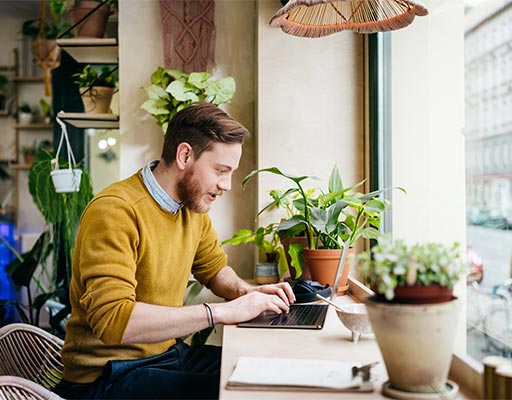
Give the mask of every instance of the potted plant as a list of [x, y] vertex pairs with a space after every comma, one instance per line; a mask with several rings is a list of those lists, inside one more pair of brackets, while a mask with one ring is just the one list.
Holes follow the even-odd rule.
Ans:
[[7, 97], [7, 85], [9, 80], [8, 79], [6, 75], [0, 74], [0, 110], [4, 110], [6, 109]]
[[194, 72], [187, 74], [181, 71], [173, 69], [166, 69], [159, 67], [151, 74], [151, 84], [143, 88], [146, 92], [148, 96], [148, 100], [143, 103], [141, 107], [156, 119], [164, 134], [166, 133], [168, 124], [173, 115], [188, 105], [195, 102], [202, 101], [207, 101], [217, 105], [229, 102], [233, 96], [236, 90], [236, 85], [233, 77], [227, 77], [216, 80], [210, 78], [213, 76], [208, 72]]
[[83, 68], [81, 72], [72, 75], [75, 79], [75, 83], [78, 85], [86, 113], [109, 113], [110, 105], [117, 81], [117, 75], [114, 70], [112, 70], [107, 67], [103, 67], [99, 70], [87, 63]]
[[73, 36], [69, 32], [71, 25], [61, 16], [65, 11], [65, 2], [61, 0], [49, 0], [48, 4], [49, 18], [46, 17], [47, 8], [42, 6], [39, 18], [25, 21], [22, 25], [21, 32], [24, 36], [30, 38], [34, 41], [33, 46], [33, 51], [34, 57], [39, 67], [43, 68], [45, 75], [45, 96], [51, 96], [51, 82], [50, 71], [60, 65], [60, 48], [57, 44], [56, 39], [63, 37], [69, 37]]
[[[235, 245], [252, 243], [265, 254], [265, 262], [256, 264], [255, 273], [255, 281], [260, 284], [274, 283], [278, 282], [282, 273], [287, 270], [286, 258], [284, 255], [284, 251], [283, 247], [280, 243], [279, 238], [276, 231], [277, 225], [272, 223], [264, 227], [258, 227], [256, 231], [249, 229], [243, 229], [238, 231], [230, 238], [222, 241], [221, 245], [230, 244]], [[280, 264], [283, 267], [279, 268]]]
[[371, 324], [384, 359], [389, 378], [383, 388], [384, 393], [394, 397], [402, 393], [439, 393], [442, 397], [456, 391], [456, 385], [447, 380], [455, 335], [453, 331], [460, 311], [460, 301], [453, 296], [453, 286], [465, 275], [465, 268], [461, 258], [458, 242], [450, 246], [437, 243], [407, 245], [402, 241], [380, 240], [381, 241], [369, 251], [360, 254], [355, 257], [359, 270], [368, 280], [376, 295], [368, 298], [366, 303]]
[[31, 123], [33, 118], [32, 110], [29, 104], [25, 102], [20, 105], [20, 106], [18, 110], [18, 120], [19, 124], [23, 125], [27, 125]]
[[43, 98], [39, 99], [39, 104], [41, 108], [41, 114], [43, 118], [44, 123], [49, 124], [51, 123], [52, 116], [53, 114], [51, 105]]
[[[91, 181], [87, 170], [82, 170], [79, 190], [70, 192], [57, 192], [54, 187], [51, 175], [52, 169], [52, 163], [56, 156], [42, 149], [36, 153], [36, 157], [29, 172], [28, 184], [30, 193], [37, 207], [41, 212], [46, 224], [46, 231], [50, 233], [48, 238], [43, 245], [41, 261], [44, 286], [40, 287], [34, 300], [34, 308], [39, 311], [48, 299], [55, 299], [66, 306], [61, 311], [51, 317], [50, 322], [51, 326], [58, 331], [62, 332], [60, 321], [66, 318], [70, 310], [68, 292], [71, 273], [71, 258], [75, 240], [75, 236], [81, 214], [93, 195]], [[68, 161], [59, 159], [59, 165], [66, 170]]]
[[[336, 164], [331, 172], [327, 191], [317, 190], [318, 194], [304, 189], [302, 182], [313, 177], [309, 176], [294, 176], [283, 172], [275, 167], [265, 168], [253, 171], [244, 178], [242, 187], [257, 173], [268, 172], [283, 177], [293, 182], [293, 186], [283, 191], [281, 197], [274, 199], [274, 204], [290, 196], [297, 196], [293, 201], [293, 209], [297, 211], [290, 217], [279, 224], [276, 231], [283, 236], [292, 237], [298, 233], [303, 232], [306, 238], [306, 246], [295, 244], [291, 245], [293, 255], [291, 264], [300, 267], [305, 261], [309, 270], [312, 279], [324, 284], [333, 284], [338, 263], [341, 256], [341, 250], [346, 242], [350, 249], [360, 237], [377, 240], [380, 236], [379, 228], [382, 214], [391, 206], [388, 200], [378, 197], [381, 193], [392, 188], [379, 190], [364, 194], [353, 190], [365, 183], [362, 181], [350, 187], [344, 187]], [[348, 262], [343, 272], [340, 284], [339, 294], [346, 292], [349, 269]], [[316, 264], [316, 260], [321, 260], [321, 265]], [[267, 205], [260, 213], [268, 208]]]
[[98, 38], [103, 38], [105, 34], [109, 16], [113, 14], [118, 9], [118, 0], [95, 0], [91, 1], [81, 0], [71, 0], [68, 6], [68, 11], [74, 30], [75, 36], [79, 37]]
[[33, 162], [38, 149], [37, 141], [35, 139], [34, 141], [31, 145], [23, 146], [19, 149], [23, 157], [24, 161], [24, 163], [28, 165], [32, 165]]

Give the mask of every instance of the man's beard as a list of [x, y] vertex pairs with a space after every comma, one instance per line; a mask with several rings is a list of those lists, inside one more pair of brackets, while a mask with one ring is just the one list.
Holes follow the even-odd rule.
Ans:
[[205, 204], [201, 202], [201, 198], [203, 197], [204, 193], [200, 187], [200, 185], [196, 179], [195, 180], [193, 169], [186, 171], [183, 178], [178, 182], [177, 187], [178, 195], [184, 207], [186, 207], [191, 210], [198, 213], [205, 213], [209, 211], [209, 207], [205, 206]]

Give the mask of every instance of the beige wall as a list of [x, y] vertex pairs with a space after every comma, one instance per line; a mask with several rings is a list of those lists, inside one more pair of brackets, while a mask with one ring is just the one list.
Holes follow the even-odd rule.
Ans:
[[[363, 178], [363, 71], [362, 36], [346, 32], [323, 39], [300, 39], [284, 34], [281, 30], [269, 27], [268, 22], [271, 16], [281, 5], [278, 0], [216, 0], [215, 16], [216, 32], [216, 66], [214, 73], [219, 76], [232, 75], [237, 82], [237, 91], [231, 104], [223, 107], [253, 132], [244, 146], [244, 153], [240, 167], [233, 182], [233, 190], [218, 201], [210, 213], [221, 241], [238, 229], [254, 226], [257, 208], [268, 200], [267, 189], [279, 187], [279, 183], [267, 176], [260, 180], [259, 189], [253, 183], [242, 192], [241, 179], [254, 168], [276, 165], [292, 173], [317, 175], [326, 184], [333, 163], [338, 163], [346, 183], [353, 183]], [[148, 84], [151, 72], [163, 63], [158, 2], [153, 0], [125, 0], [120, 3], [119, 18], [120, 102], [121, 130], [121, 177], [129, 176], [150, 159], [159, 157], [162, 135], [154, 120], [139, 108], [146, 97], [140, 86]], [[231, 263], [243, 277], [253, 277], [254, 250], [247, 246], [231, 247], [227, 248]]]
[[[464, 139], [462, 132], [464, 121], [464, 73], [463, 0], [431, 0], [425, 2], [429, 10], [429, 18], [418, 18], [409, 28], [392, 33], [392, 130], [393, 134], [392, 155], [393, 184], [406, 188], [408, 196], [393, 195], [393, 233], [396, 238], [402, 238], [410, 242], [433, 241], [451, 243], [458, 240], [465, 249], [465, 200]], [[458, 327], [457, 351], [465, 352], [465, 307], [463, 307]], [[459, 297], [465, 298], [465, 281], [455, 291]]]

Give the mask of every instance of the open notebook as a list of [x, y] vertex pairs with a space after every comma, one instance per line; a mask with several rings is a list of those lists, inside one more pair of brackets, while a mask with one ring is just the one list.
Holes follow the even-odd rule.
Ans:
[[[305, 329], [322, 329], [324, 324], [328, 306], [327, 304], [291, 304], [289, 314], [277, 314], [270, 312], [266, 312], [249, 321], [238, 323], [237, 327], [264, 328], [282, 328]], [[338, 285], [341, 277], [348, 252], [348, 241], [345, 241], [335, 277], [334, 284], [331, 288], [330, 300], [335, 298]]]

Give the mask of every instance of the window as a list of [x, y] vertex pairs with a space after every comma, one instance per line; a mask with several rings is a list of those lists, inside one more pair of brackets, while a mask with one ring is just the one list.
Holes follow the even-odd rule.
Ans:
[[511, 158], [512, 128], [512, 2], [496, 2], [492, 0], [465, 0], [464, 52], [465, 88], [465, 125], [463, 131], [465, 139], [466, 159], [466, 237], [471, 273], [468, 277], [467, 308], [467, 353], [478, 360], [489, 354], [512, 357], [512, 285], [510, 280], [512, 271], [512, 162]]

